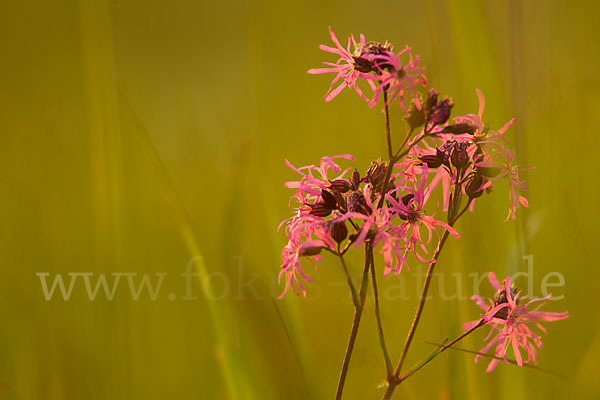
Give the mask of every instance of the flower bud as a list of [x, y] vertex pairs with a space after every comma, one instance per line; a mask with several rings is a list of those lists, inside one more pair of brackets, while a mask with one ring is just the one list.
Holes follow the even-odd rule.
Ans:
[[360, 192], [352, 192], [348, 199], [348, 208], [350, 212], [356, 212], [361, 213], [365, 215], [371, 215], [372, 211], [367, 204], [363, 194]]
[[310, 246], [304, 247], [304, 244], [300, 249], [298, 254], [300, 255], [298, 256], [312, 256], [320, 254], [322, 250], [322, 246]]
[[325, 217], [330, 215], [333, 209], [326, 204], [326, 203], [321, 202], [319, 203], [313, 204], [309, 204], [310, 209], [309, 214], [314, 216], [321, 217]]
[[[503, 287], [498, 290], [494, 303], [494, 307], [503, 304], [508, 303], [508, 298], [506, 289], [507, 288]], [[502, 319], [507, 319], [509, 307], [505, 308], [501, 309], [492, 317]], [[513, 284], [510, 288], [510, 292], [511, 296], [515, 301], [518, 305], [519, 299], [517, 293], [517, 287]]]
[[480, 175], [476, 175], [468, 181], [465, 186], [465, 191], [469, 198], [476, 198], [480, 197], [483, 193], [483, 186], [485, 183], [485, 178]]
[[357, 190], [359, 189], [361, 178], [360, 180], [360, 175], [357, 169], [355, 168], [353, 172], [351, 182], [351, 186], [352, 190]]
[[343, 179], [335, 179], [337, 180], [329, 181], [330, 187], [332, 189], [339, 192], [344, 193], [348, 192], [350, 188], [351, 184], [347, 181]]
[[416, 129], [423, 125], [425, 121], [425, 116], [423, 110], [420, 108], [418, 108], [414, 101], [410, 109], [409, 108], [408, 114], [405, 118], [411, 129]]
[[456, 123], [458, 124], [454, 124], [446, 126], [440, 133], [462, 134], [464, 133], [473, 135], [476, 130], [476, 127], [470, 124], [466, 123]]
[[450, 98], [446, 98], [437, 104], [434, 108], [432, 113], [430, 117], [430, 121], [436, 125], [440, 125], [446, 123], [450, 116], [451, 108], [453, 107], [453, 103]]
[[[443, 161], [443, 157], [440, 159], [437, 154], [433, 155], [426, 155], [422, 156], [419, 158], [423, 163], [428, 165], [428, 167], [432, 169], [440, 167]], [[442, 155], [443, 156], [443, 152]]]
[[323, 201], [329, 208], [333, 210], [337, 207], [337, 202], [335, 196], [330, 192], [326, 190], [322, 189], [321, 192], [321, 196], [323, 200]]
[[377, 189], [381, 186], [385, 177], [386, 171], [386, 164], [382, 160], [378, 160], [373, 162], [367, 171], [367, 176], [372, 186]]
[[438, 94], [436, 90], [434, 89], [430, 89], [428, 95], [428, 96], [425, 102], [425, 112], [430, 115], [437, 103], [438, 99]]
[[346, 225], [345, 220], [344, 221], [336, 222], [331, 224], [330, 231], [330, 235], [333, 240], [339, 244], [340, 243], [344, 240], [345, 240], [348, 234], [348, 230]]
[[346, 210], [346, 205], [347, 207], [345, 196], [341, 193], [336, 190], [332, 190], [334, 191], [332, 192], [337, 204], [337, 208], [341, 209], [342, 210]]
[[459, 169], [463, 169], [468, 165], [470, 161], [466, 148], [468, 144], [465, 142], [460, 142], [455, 144], [454, 148], [451, 154], [451, 161], [452, 165]]

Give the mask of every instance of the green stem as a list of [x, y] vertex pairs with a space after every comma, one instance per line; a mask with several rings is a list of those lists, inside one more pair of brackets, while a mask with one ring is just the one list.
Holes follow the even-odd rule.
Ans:
[[[426, 278], [423, 286], [419, 304], [416, 311], [399, 360], [395, 370], [393, 378], [390, 382], [382, 399], [386, 400], [390, 399], [396, 387], [401, 383], [400, 374], [409, 349], [421, 317], [425, 304], [429, 287], [433, 276], [433, 272], [439, 259], [439, 256], [449, 236], [449, 231], [446, 230], [434, 255], [434, 262], [430, 264], [426, 274]], [[461, 185], [455, 186], [449, 210], [449, 212], [457, 208], [456, 199], [460, 198], [457, 194], [461, 191]], [[448, 223], [452, 227], [458, 218], [451, 217]], [[464, 210], [459, 215], [463, 214]]]
[[358, 306], [355, 306], [355, 310], [353, 322], [350, 335], [347, 346], [337, 387], [335, 400], [341, 400], [343, 389], [355, 343], [366, 298], [366, 293], [368, 286], [368, 271], [373, 258], [372, 255], [372, 248], [368, 243], [365, 247], [365, 257], [363, 274], [359, 291], [359, 302]]
[[402, 382], [408, 378], [426, 365], [430, 362], [436, 357], [443, 352], [469, 335], [477, 329], [484, 325], [485, 325], [485, 321], [481, 320], [478, 325], [465, 332], [447, 344], [442, 345], [428, 357], [427, 357], [420, 362], [418, 364], [407, 371], [398, 379], [398, 383]]
[[391, 136], [390, 123], [388, 107], [388, 97], [386, 87], [383, 91], [384, 101], [385, 127], [386, 131], [386, 141], [388, 154], [388, 158], [390, 161], [393, 157], [393, 150]]
[[344, 271], [346, 275], [347, 281], [351, 291], [353, 300], [353, 303], [355, 307], [356, 308], [360, 307], [359, 299], [357, 291], [355, 286], [353, 282], [348, 269], [344, 258], [342, 254], [338, 251], [338, 255], [342, 265]]
[[377, 323], [379, 339], [380, 344], [384, 357], [385, 361], [386, 371], [388, 381], [392, 379], [393, 368], [385, 342], [384, 334], [380, 312], [378, 296], [378, 292], [376, 280], [376, 275], [374, 261], [371, 264], [371, 278], [373, 286], [373, 290], [375, 307], [375, 311]]

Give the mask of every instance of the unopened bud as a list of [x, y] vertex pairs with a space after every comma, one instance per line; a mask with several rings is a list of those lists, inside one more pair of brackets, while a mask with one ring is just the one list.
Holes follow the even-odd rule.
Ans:
[[470, 124], [466, 123], [456, 123], [458, 124], [454, 124], [446, 126], [440, 133], [462, 134], [464, 133], [473, 135], [476, 130], [476, 127]]
[[357, 169], [355, 168], [352, 175], [351, 184], [352, 190], [358, 190], [360, 185], [360, 175]]
[[330, 192], [326, 190], [322, 189], [321, 192], [321, 196], [323, 200], [324, 203], [331, 209], [335, 209], [337, 206], [337, 202], [335, 196]]
[[325, 217], [330, 215], [333, 209], [326, 204], [322, 202], [314, 204], [310, 204], [308, 205], [311, 209], [308, 214], [315, 216], [320, 217]]
[[411, 129], [416, 129], [423, 125], [425, 121], [425, 116], [423, 110], [419, 108], [414, 102], [409, 110], [408, 114], [405, 118]]
[[330, 185], [330, 189], [331, 188], [336, 191], [343, 193], [345, 193], [349, 191], [351, 185], [349, 184], [351, 183], [346, 180], [342, 179], [335, 179], [337, 180], [329, 181]]
[[465, 186], [465, 191], [469, 198], [476, 198], [480, 197], [483, 193], [483, 186], [485, 183], [485, 178], [480, 175], [476, 175], [471, 179], [469, 180]]
[[386, 172], [386, 164], [382, 160], [378, 160], [373, 162], [367, 171], [367, 176], [370, 182], [374, 188], [378, 189], [383, 182]]
[[300, 251], [299, 252], [299, 256], [312, 256], [320, 254], [322, 250], [322, 246], [309, 246], [307, 247], [301, 247]]
[[338, 208], [344, 210], [346, 209], [346, 200], [344, 195], [336, 190], [333, 190], [333, 195], [336, 201], [337, 205]]
[[330, 235], [333, 240], [339, 244], [340, 243], [344, 240], [345, 240], [348, 234], [348, 230], [345, 221], [339, 221], [341, 222], [336, 222], [331, 225], [330, 231]]
[[423, 163], [428, 165], [429, 168], [437, 168], [441, 166], [443, 160], [443, 156], [441, 160], [437, 154], [435, 155], [426, 155], [422, 156], [419, 158]]
[[445, 123], [449, 119], [451, 110], [453, 106], [453, 102], [450, 98], [446, 98], [437, 104], [434, 108], [432, 113], [430, 117], [430, 121], [437, 125], [441, 125]]
[[469, 163], [469, 158], [468, 154], [466, 150], [466, 143], [456, 143], [451, 155], [451, 161], [452, 165], [459, 169], [465, 168]]

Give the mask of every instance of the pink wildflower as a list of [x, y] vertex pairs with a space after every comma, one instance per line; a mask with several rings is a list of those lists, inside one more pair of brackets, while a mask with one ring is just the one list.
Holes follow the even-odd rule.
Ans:
[[[339, 94], [344, 88], [348, 87], [355, 90], [365, 100], [369, 101], [357, 84], [357, 80], [361, 75], [361, 70], [364, 72], [370, 69], [366, 64], [370, 64], [369, 61], [361, 57], [366, 44], [364, 35], [360, 34], [360, 42], [357, 44], [352, 34], [348, 39], [348, 43], [346, 49], [342, 46], [330, 27], [329, 32], [332, 40], [337, 48], [333, 48], [325, 45], [320, 45], [319, 48], [324, 51], [340, 56], [336, 63], [324, 62], [323, 64], [328, 65], [328, 68], [309, 69], [308, 73], [312, 74], [335, 73], [336, 75], [328, 91], [325, 96], [325, 101], [329, 102]], [[375, 91], [375, 85], [369, 80], [370, 87]], [[342, 78], [342, 82], [334, 89], [335, 84]], [[351, 42], [354, 46], [354, 52], [350, 52]]]
[[509, 183], [509, 212], [506, 219], [512, 218], [514, 221], [516, 218], [516, 210], [522, 205], [528, 208], [528, 200], [517, 192], [519, 190], [523, 190], [527, 189], [526, 183], [524, 180], [520, 180], [518, 175], [519, 167], [512, 165], [516, 152], [505, 149], [503, 150], [506, 162], [502, 163], [494, 161], [483, 161], [476, 164], [480, 171], [485, 171], [489, 174], [494, 175], [491, 180], [484, 185], [484, 188], [490, 187], [503, 178], [507, 178]]
[[[321, 194], [321, 190], [326, 188], [331, 185], [331, 181], [343, 179], [349, 168], [342, 171], [341, 167], [332, 160], [339, 158], [350, 160], [354, 160], [351, 154], [345, 154], [328, 157], [322, 157], [320, 163], [319, 167], [312, 165], [300, 167], [298, 168], [294, 166], [286, 159], [286, 165], [303, 176], [300, 181], [289, 181], [285, 183], [285, 187], [298, 189], [296, 193], [292, 198], [296, 198], [301, 204], [305, 204], [309, 199], [313, 200]], [[339, 175], [330, 179], [328, 176], [329, 169]], [[316, 177], [313, 173], [316, 173]]]
[[[322, 218], [298, 211], [298, 214], [282, 223], [287, 223], [286, 232], [288, 239], [288, 244], [283, 248], [282, 255], [283, 262], [281, 271], [277, 282], [281, 283], [281, 278], [285, 275], [286, 286], [280, 298], [284, 296], [291, 287], [295, 294], [299, 294], [296, 285], [305, 296], [305, 290], [300, 279], [310, 282], [312, 280], [304, 273], [300, 263], [300, 257], [306, 256], [311, 263], [316, 267], [316, 262], [321, 260], [319, 254], [322, 248], [327, 247], [332, 249], [335, 245], [331, 239], [326, 224]], [[313, 239], [314, 235], [318, 240]]]
[[[376, 104], [383, 90], [388, 93], [388, 103], [399, 97], [403, 109], [405, 109], [404, 98], [406, 92], [411, 93], [413, 98], [417, 99], [417, 85], [427, 87], [427, 81], [424, 72], [424, 68], [419, 66], [420, 56], [413, 57], [410, 47], [407, 46], [396, 55], [392, 52], [384, 50], [383, 54], [370, 56], [375, 62], [379, 69], [380, 74], [374, 75], [362, 74], [363, 77], [370, 80], [376, 80], [380, 83], [376, 90], [372, 100], [369, 102], [370, 108]], [[399, 57], [406, 52], [410, 60], [407, 64], [403, 65]]]
[[[530, 329], [528, 323], [533, 323], [546, 334], [546, 331], [540, 323], [542, 321], [553, 321], [568, 318], [568, 312], [558, 313], [538, 311], [543, 304], [538, 305], [535, 309], [528, 311], [528, 307], [532, 304], [550, 298], [551, 294], [543, 298], [534, 299], [522, 305], [518, 305], [520, 292], [516, 292], [516, 288], [511, 283], [511, 278], [507, 276], [501, 287], [494, 274], [490, 272], [488, 276], [489, 281], [497, 292], [495, 300], [488, 299], [489, 305], [478, 296], [472, 296], [473, 301], [486, 313], [480, 315], [483, 320], [476, 320], [463, 325], [463, 329], [471, 329], [482, 321], [491, 326], [491, 331], [485, 340], [489, 340], [493, 334], [498, 334], [479, 351], [484, 354], [495, 345], [495, 356], [504, 358], [506, 364], [508, 364], [507, 357], [508, 350], [511, 346], [518, 366], [532, 361], [535, 365], [537, 361], [537, 353], [535, 348], [544, 348], [540, 336]], [[499, 363], [499, 359], [492, 359], [487, 368], [487, 372], [491, 372]], [[523, 360], [519, 347], [527, 352], [527, 360]], [[474, 358], [476, 363], [483, 357], [479, 355]]]
[[[439, 245], [440, 235], [437, 226], [442, 227], [455, 237], [460, 238], [460, 236], [456, 230], [445, 222], [439, 221], [432, 216], [425, 215], [423, 210], [430, 191], [426, 186], [426, 182], [428, 173], [428, 168], [427, 164], [423, 164], [421, 176], [417, 188], [406, 186], [397, 187], [395, 190], [398, 194], [399, 202], [388, 193], [385, 198], [391, 203], [393, 212], [398, 216], [405, 221], [401, 226], [405, 233], [406, 251], [412, 251], [419, 260], [423, 262], [433, 262], [434, 260], [428, 261], [419, 254], [417, 250], [417, 244], [427, 254], [428, 252], [426, 246], [432, 240], [432, 231], [435, 231], [438, 237], [438, 247]], [[428, 232], [428, 240], [424, 241], [421, 234], [421, 226], [425, 226]], [[408, 192], [404, 197], [401, 197], [400, 190], [404, 190]]]
[[[399, 270], [404, 262], [405, 257], [402, 253], [402, 238], [405, 234], [404, 227], [395, 225], [391, 221], [395, 218], [395, 214], [391, 209], [384, 207], [376, 208], [371, 199], [371, 186], [367, 185], [364, 189], [364, 197], [367, 207], [373, 210], [372, 215], [367, 215], [357, 212], [351, 212], [345, 215], [345, 218], [354, 218], [361, 219], [365, 221], [353, 247], [358, 248], [372, 234], [373, 248], [381, 242], [382, 246], [381, 252], [384, 256], [385, 267], [383, 276], [387, 276], [393, 270]], [[380, 195], [375, 195], [375, 201], [379, 201]]]
[[479, 89], [475, 89], [479, 100], [479, 108], [477, 114], [469, 114], [463, 117], [454, 118], [459, 122], [468, 123], [474, 126], [475, 130], [473, 134], [473, 138], [475, 142], [483, 145], [482, 149], [487, 160], [491, 155], [491, 151], [501, 151], [504, 149], [504, 145], [508, 143], [508, 141], [504, 135], [504, 132], [514, 123], [514, 117], [510, 120], [500, 129], [496, 131], [489, 131], [489, 128], [483, 123], [483, 114], [485, 106], [485, 99], [483, 94]]

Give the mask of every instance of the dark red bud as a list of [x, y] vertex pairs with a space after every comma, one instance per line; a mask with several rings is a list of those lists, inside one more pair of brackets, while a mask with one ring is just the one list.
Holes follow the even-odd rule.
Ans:
[[425, 110], [429, 115], [436, 105], [438, 100], [438, 94], [436, 90], [434, 89], [430, 89], [427, 99], [425, 103]]
[[339, 209], [346, 210], [346, 200], [343, 194], [335, 190], [332, 191], [333, 195], [336, 201], [337, 206]]
[[326, 204], [322, 202], [314, 204], [310, 204], [308, 205], [311, 209], [308, 214], [315, 216], [320, 217], [325, 217], [330, 215], [332, 211], [332, 208], [331, 208]]
[[304, 248], [299, 252], [299, 256], [312, 256], [320, 254], [322, 249], [322, 246], [314, 246], [312, 247], [308, 247]]
[[326, 190], [322, 189], [321, 192], [321, 196], [323, 200], [324, 203], [331, 209], [335, 209], [337, 206], [337, 202], [335, 196], [330, 192]]
[[463, 169], [468, 165], [470, 161], [465, 146], [456, 146], [453, 150], [451, 156], [451, 161], [452, 165], [459, 169]]
[[430, 117], [431, 122], [437, 125], [444, 124], [449, 119], [451, 110], [453, 106], [452, 99], [446, 98], [440, 102], [435, 106], [433, 111]]
[[348, 230], [345, 221], [339, 221], [341, 222], [336, 222], [331, 225], [330, 231], [330, 235], [333, 240], [339, 244], [340, 243], [344, 240], [345, 240], [348, 234]]
[[372, 163], [367, 172], [367, 176], [370, 182], [374, 188], [378, 189], [383, 182], [386, 172], [386, 163], [379, 160], [372, 162]]
[[348, 192], [350, 188], [350, 184], [348, 181], [341, 179], [335, 179], [337, 180], [330, 181], [330, 187], [334, 190], [339, 192], [344, 193]]
[[467, 195], [471, 198], [476, 198], [480, 197], [483, 193], [483, 186], [485, 183], [485, 178], [480, 175], [476, 175], [468, 181], [465, 187], [465, 191]]
[[357, 190], [359, 189], [360, 181], [360, 175], [357, 169], [355, 168], [353, 172], [351, 182], [352, 190]]
[[367, 204], [363, 194], [360, 192], [352, 192], [348, 199], [348, 207], [349, 211], [354, 212], [358, 212], [367, 215], [369, 215], [373, 212]]
[[437, 168], [441, 166], [443, 159], [443, 152], [441, 160], [436, 153], [436, 155], [427, 155], [420, 157], [420, 159], [423, 163], [428, 165], [429, 168]]
[[456, 123], [458, 124], [454, 124], [446, 126], [440, 133], [462, 134], [465, 133], [473, 135], [476, 130], [476, 127], [470, 124], [466, 123]]

